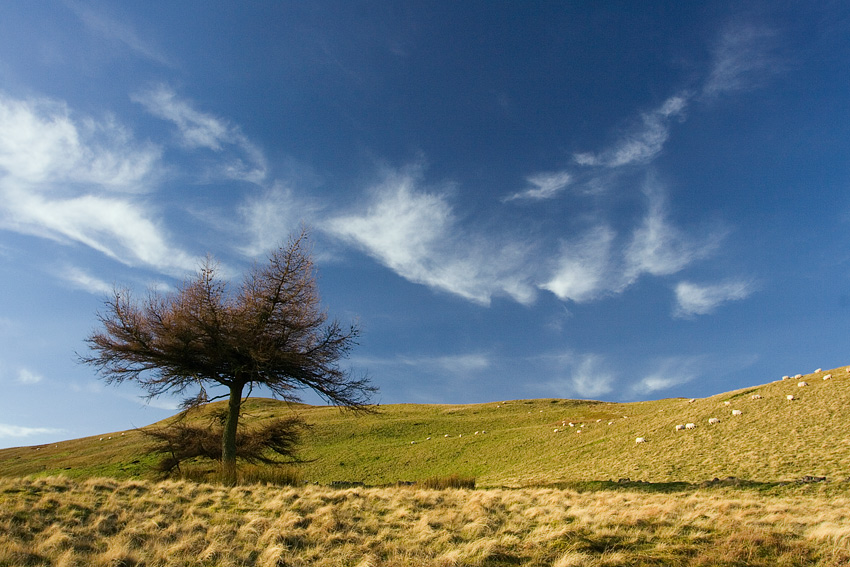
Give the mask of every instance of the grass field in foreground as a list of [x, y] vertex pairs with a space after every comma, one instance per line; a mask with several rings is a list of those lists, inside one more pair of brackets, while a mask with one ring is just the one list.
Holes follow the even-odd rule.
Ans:
[[[309, 424], [300, 456], [307, 462], [299, 466], [305, 481], [328, 484], [336, 480], [381, 485], [453, 474], [476, 478], [478, 486], [538, 486], [569, 482], [626, 478], [656, 482], [698, 482], [731, 476], [762, 482], [792, 480], [807, 475], [828, 477], [831, 481], [848, 479], [850, 468], [850, 374], [845, 367], [802, 376], [809, 386], [797, 387], [797, 379], [779, 380], [698, 400], [670, 399], [625, 404], [561, 399], [526, 400], [464, 405], [423, 405], [407, 404], [380, 406], [375, 414], [357, 414], [332, 408], [292, 405], [270, 399], [250, 399], [246, 405], [246, 425], [295, 412]], [[62, 474], [71, 477], [153, 478], [154, 457], [147, 450], [148, 439], [134, 430], [47, 445], [0, 450], [0, 476], [51, 475]], [[694, 431], [675, 431], [675, 424], [696, 423]], [[721, 419], [715, 426], [707, 423], [712, 416]], [[646, 443], [635, 443], [636, 437], [645, 437]]]
[[231, 488], [180, 481], [159, 482], [106, 479], [73, 480], [57, 476], [35, 479], [0, 479], [0, 565], [107, 566], [349, 566], [353, 567], [450, 566], [728, 566], [775, 567], [806, 566], [835, 567], [850, 563], [850, 497], [828, 484], [780, 487], [768, 494], [736, 489], [711, 489], [683, 495], [644, 494], [625, 490], [581, 493], [554, 489], [429, 490], [403, 487], [336, 490], [315, 486], [288, 488], [255, 485]]

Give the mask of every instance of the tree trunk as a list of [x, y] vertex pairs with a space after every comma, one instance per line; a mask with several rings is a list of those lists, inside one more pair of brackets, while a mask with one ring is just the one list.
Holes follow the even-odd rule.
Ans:
[[238, 423], [241, 407], [243, 384], [238, 384], [231, 385], [228, 407], [228, 412], [225, 420], [222, 438], [222, 455], [221, 468], [222, 482], [228, 486], [235, 486], [237, 481], [236, 450], [236, 443]]

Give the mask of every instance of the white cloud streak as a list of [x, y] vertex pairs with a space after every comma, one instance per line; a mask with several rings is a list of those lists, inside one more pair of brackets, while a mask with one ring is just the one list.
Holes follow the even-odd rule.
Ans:
[[0, 228], [60, 241], [79, 242], [126, 264], [145, 264], [172, 273], [181, 273], [196, 266], [198, 261], [171, 245], [165, 232], [153, 218], [144, 201], [133, 194], [147, 192], [155, 182], [154, 168], [159, 163], [160, 149], [148, 144], [135, 144], [126, 130], [109, 119], [98, 121], [89, 117], [74, 118], [66, 105], [45, 99], [19, 100], [0, 94]]
[[432, 356], [421, 355], [417, 356], [407, 356], [401, 355], [389, 358], [361, 357], [351, 357], [351, 362], [358, 366], [368, 367], [372, 366], [411, 367], [431, 372], [448, 373], [458, 375], [467, 375], [488, 369], [492, 364], [491, 358], [487, 355], [482, 353], [466, 353], [468, 354]]
[[699, 377], [702, 373], [702, 367], [704, 363], [704, 356], [672, 356], [659, 359], [654, 366], [643, 378], [631, 386], [632, 395], [636, 397], [668, 389], [681, 384], [687, 383]]
[[265, 180], [267, 173], [266, 160], [261, 150], [243, 134], [241, 130], [224, 119], [197, 110], [189, 101], [179, 98], [175, 92], [165, 85], [158, 85], [148, 90], [135, 95], [131, 98], [140, 104], [152, 115], [164, 120], [172, 122], [177, 128], [181, 143], [186, 147], [192, 149], [200, 148], [221, 152], [228, 150], [236, 155], [226, 161], [220, 172], [227, 177], [259, 184]]
[[5, 424], [0, 423], [0, 438], [6, 438], [10, 437], [14, 438], [23, 437], [29, 437], [37, 435], [46, 435], [62, 433], [64, 430], [55, 428], [33, 427], [29, 427]]
[[515, 200], [538, 200], [551, 199], [561, 192], [569, 185], [572, 180], [571, 174], [565, 171], [560, 172], [538, 173], [527, 178], [527, 181], [532, 187], [504, 198], [503, 202]]
[[273, 188], [260, 195], [250, 196], [239, 209], [241, 221], [238, 228], [240, 233], [247, 234], [251, 240], [239, 250], [248, 257], [258, 257], [281, 245], [293, 231], [297, 230], [301, 223], [311, 225], [320, 207], [296, 196], [291, 188], [276, 184]]
[[371, 190], [371, 203], [363, 210], [329, 219], [322, 226], [327, 232], [359, 248], [406, 279], [454, 294], [484, 305], [489, 304], [493, 295], [507, 295], [522, 303], [530, 303], [536, 295], [523, 267], [527, 254], [525, 247], [517, 243], [498, 243], [491, 239], [466, 234], [457, 221], [445, 196], [418, 190], [416, 177], [410, 173], [390, 173], [384, 182]]
[[743, 281], [731, 281], [710, 285], [701, 285], [686, 281], [682, 281], [675, 287], [676, 305], [673, 316], [684, 318], [689, 318], [699, 315], [703, 315], [711, 313], [718, 307], [726, 302], [745, 299], [753, 293], [755, 287], [751, 282]]
[[650, 162], [662, 151], [663, 147], [669, 136], [669, 123], [671, 119], [677, 118], [681, 119], [687, 106], [690, 95], [686, 94], [679, 94], [669, 98], [656, 110], [642, 114], [640, 125], [628, 133], [611, 147], [597, 154], [589, 153], [576, 153], [573, 157], [577, 164], [585, 166], [599, 166], [612, 168], [635, 164], [645, 164]]
[[539, 287], [553, 293], [562, 300], [570, 300], [576, 302], [582, 302], [594, 299], [609, 289], [612, 247], [616, 233], [608, 226], [602, 225], [591, 230], [582, 238], [575, 242], [562, 244], [562, 250], [551, 278]]
[[722, 34], [714, 50], [714, 59], [712, 69], [703, 89], [703, 94], [709, 97], [714, 97], [725, 93], [750, 89], [759, 86], [770, 75], [776, 73], [780, 66], [779, 62], [771, 52], [773, 45], [774, 31], [764, 27], [736, 23], [727, 27]]
[[107, 39], [116, 41], [124, 45], [133, 52], [143, 57], [168, 67], [174, 67], [173, 63], [163, 51], [148, 41], [141, 38], [131, 26], [92, 9], [91, 7], [82, 5], [76, 2], [66, 2], [67, 6], [71, 8], [89, 29]]
[[17, 377], [17, 382], [22, 384], [29, 385], [35, 384], [40, 382], [44, 379], [41, 375], [34, 372], [28, 369], [23, 368], [19, 370]]
[[625, 251], [626, 266], [624, 272], [624, 285], [629, 285], [645, 272], [655, 276], [664, 276], [678, 272], [695, 260], [705, 257], [716, 249], [723, 235], [714, 234], [702, 239], [690, 237], [667, 220], [665, 197], [663, 191], [651, 178], [647, 183], [645, 190], [649, 204], [648, 211], [641, 224], [635, 231]]
[[113, 286], [80, 268], [73, 266], [65, 266], [58, 271], [56, 275], [59, 279], [63, 279], [75, 287], [96, 295], [102, 295], [112, 292]]
[[616, 375], [601, 355], [590, 353], [580, 354], [572, 352], [566, 352], [557, 354], [544, 355], [530, 360], [529, 363], [534, 366], [541, 365], [544, 373], [557, 378], [539, 384], [541, 390], [545, 390], [548, 395], [553, 395], [564, 398], [578, 397], [583, 398], [597, 398], [613, 391]]

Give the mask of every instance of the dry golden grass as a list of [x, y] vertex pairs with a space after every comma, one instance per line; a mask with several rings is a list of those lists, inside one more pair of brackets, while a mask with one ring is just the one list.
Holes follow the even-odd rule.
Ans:
[[107, 479], [72, 480], [61, 476], [35, 479], [0, 479], [0, 565], [180, 566], [185, 565], [398, 567], [403, 566], [650, 566], [838, 566], [850, 563], [850, 500], [844, 487], [836, 483], [780, 488], [769, 494], [729, 488], [701, 490], [671, 495], [618, 491], [578, 492], [554, 489], [434, 490], [410, 487], [333, 489], [315, 486], [294, 488], [255, 485], [232, 488], [181, 481], [150, 482]]

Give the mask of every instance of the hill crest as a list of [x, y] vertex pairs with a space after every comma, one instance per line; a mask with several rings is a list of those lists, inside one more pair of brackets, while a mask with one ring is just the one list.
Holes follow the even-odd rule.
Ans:
[[[309, 424], [301, 451], [304, 480], [322, 483], [340, 481], [384, 484], [452, 474], [475, 477], [482, 486], [518, 486], [572, 481], [629, 478], [657, 482], [699, 482], [710, 478], [731, 476], [758, 481], [788, 480], [806, 475], [846, 478], [850, 473], [850, 369], [843, 367], [739, 389], [700, 399], [671, 398], [652, 401], [621, 403], [587, 400], [539, 399], [456, 405], [399, 404], [379, 406], [376, 414], [357, 414], [330, 407], [295, 405], [264, 398], [249, 399], [245, 407], [247, 424], [295, 412]], [[0, 450], [0, 476], [63, 474], [73, 476], [151, 477], [155, 456], [146, 452], [147, 438], [137, 429], [51, 444]], [[693, 422], [695, 428], [677, 431], [675, 426]]]

